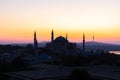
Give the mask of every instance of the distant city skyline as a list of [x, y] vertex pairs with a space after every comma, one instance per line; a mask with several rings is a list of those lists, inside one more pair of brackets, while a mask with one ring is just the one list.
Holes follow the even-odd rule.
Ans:
[[55, 38], [61, 35], [65, 37], [67, 32], [69, 41], [74, 42], [82, 42], [82, 36], [84, 31], [86, 37], [86, 41], [93, 41], [93, 32], [94, 34], [94, 41], [101, 42], [116, 44], [120, 44], [120, 0], [0, 0], [0, 44], [15, 43], [33, 43], [33, 36], [34, 30], [36, 30], [38, 43], [39, 42], [47, 41], [51, 41], [51, 30], [53, 29], [55, 34]]

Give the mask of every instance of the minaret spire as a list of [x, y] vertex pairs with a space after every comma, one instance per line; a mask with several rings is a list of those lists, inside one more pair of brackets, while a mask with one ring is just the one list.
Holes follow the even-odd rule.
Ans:
[[92, 36], [93, 39], [93, 43], [95, 38], [94, 34], [93, 32], [93, 38]]
[[38, 44], [36, 35], [36, 31], [34, 31], [34, 52], [37, 57], [38, 54], [37, 50], [38, 48]]
[[85, 34], [83, 32], [83, 52], [85, 52]]
[[66, 32], [66, 41], [68, 38], [68, 36]]
[[55, 41], [54, 40], [54, 32], [52, 28], [51, 37], [51, 42]]

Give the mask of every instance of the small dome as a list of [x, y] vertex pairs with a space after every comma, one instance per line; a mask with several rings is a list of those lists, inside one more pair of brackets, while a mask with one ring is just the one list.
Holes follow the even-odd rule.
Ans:
[[68, 40], [61, 36], [57, 37], [54, 41], [55, 42], [59, 42], [68, 43]]

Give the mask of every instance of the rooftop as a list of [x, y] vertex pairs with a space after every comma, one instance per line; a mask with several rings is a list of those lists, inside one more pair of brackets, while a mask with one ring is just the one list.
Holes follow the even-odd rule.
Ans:
[[65, 38], [61, 36], [57, 37], [54, 41], [55, 42], [63, 42], [68, 43], [68, 40]]

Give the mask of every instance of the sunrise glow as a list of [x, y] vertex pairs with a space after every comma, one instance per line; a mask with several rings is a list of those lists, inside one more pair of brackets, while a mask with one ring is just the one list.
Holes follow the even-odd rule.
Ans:
[[104, 42], [116, 44], [120, 44], [120, 0], [0, 0], [0, 43], [14, 43], [33, 42], [33, 33], [35, 29], [37, 33], [37, 37], [39, 42], [46, 41], [50, 41], [51, 34], [51, 30], [53, 29], [55, 33], [55, 37], [59, 36], [60, 35], [65, 36], [67, 32], [68, 36], [68, 39], [72, 42], [82, 42], [82, 37], [83, 31], [86, 35], [86, 41], [92, 41], [92, 37], [94, 32], [95, 40], [95, 41], [102, 42]]

